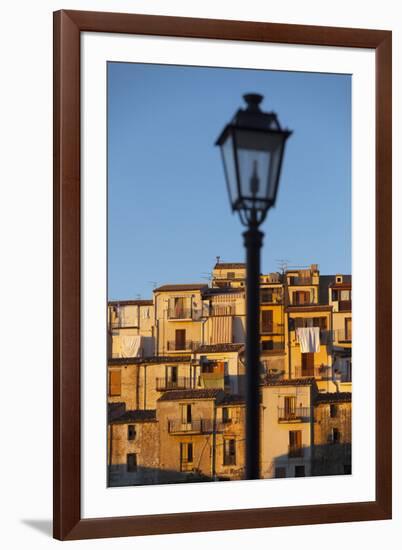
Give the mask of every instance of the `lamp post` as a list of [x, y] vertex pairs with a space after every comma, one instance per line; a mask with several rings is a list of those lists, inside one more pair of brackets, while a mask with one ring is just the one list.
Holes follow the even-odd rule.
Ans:
[[247, 94], [243, 96], [247, 104], [246, 109], [239, 109], [231, 121], [225, 126], [215, 144], [220, 146], [224, 170], [232, 211], [238, 211], [242, 224], [248, 228], [243, 234], [247, 261], [246, 292], [247, 307], [246, 314], [246, 479], [258, 479], [260, 475], [259, 461], [260, 451], [260, 395], [259, 391], [260, 373], [259, 287], [260, 283], [260, 252], [262, 245], [263, 233], [258, 229], [266, 217], [268, 211], [275, 203], [278, 189], [285, 144], [292, 132], [281, 128], [276, 114], [272, 112], [266, 113], [261, 111], [260, 106], [263, 96], [256, 94]]

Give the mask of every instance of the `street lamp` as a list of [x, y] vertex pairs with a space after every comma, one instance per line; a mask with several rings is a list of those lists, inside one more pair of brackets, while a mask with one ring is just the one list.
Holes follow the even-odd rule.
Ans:
[[263, 113], [259, 106], [264, 96], [257, 94], [247, 94], [243, 96], [247, 104], [247, 108], [238, 110], [231, 121], [226, 125], [216, 142], [221, 149], [223, 164], [232, 211], [237, 211], [243, 225], [249, 229], [243, 233], [247, 256], [247, 269], [246, 286], [247, 296], [246, 335], [246, 479], [259, 479], [260, 433], [260, 400], [259, 389], [260, 367], [259, 293], [260, 277], [260, 251], [262, 244], [263, 234], [258, 228], [265, 219], [268, 211], [275, 203], [278, 189], [285, 144], [292, 132], [282, 129], [275, 113]]

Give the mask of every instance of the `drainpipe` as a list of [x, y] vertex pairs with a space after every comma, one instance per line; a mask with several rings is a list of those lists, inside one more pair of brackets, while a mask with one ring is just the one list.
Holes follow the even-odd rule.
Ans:
[[109, 464], [108, 471], [108, 487], [110, 487], [111, 476], [112, 456], [112, 451], [113, 449], [112, 445], [113, 439], [113, 426], [111, 422], [109, 425], [109, 457], [108, 466]]

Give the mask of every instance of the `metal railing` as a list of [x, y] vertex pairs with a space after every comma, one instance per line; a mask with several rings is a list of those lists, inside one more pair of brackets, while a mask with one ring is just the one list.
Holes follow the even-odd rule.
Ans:
[[296, 421], [300, 422], [304, 419], [310, 418], [310, 407], [296, 407], [292, 409], [282, 408], [284, 407], [278, 407], [278, 422], [292, 422]]
[[352, 341], [352, 330], [339, 329], [334, 331], [334, 339], [336, 342], [351, 343]]
[[168, 341], [167, 344], [167, 350], [170, 351], [186, 351], [193, 350], [197, 347], [199, 346], [199, 342], [198, 342], [190, 340], [184, 342]]
[[215, 305], [211, 305], [209, 309], [209, 316], [228, 316], [235, 315], [236, 311], [236, 309], [234, 305], [221, 305], [217, 304]]
[[138, 328], [139, 326], [138, 320], [131, 321], [121, 320], [115, 319], [117, 320], [111, 320], [109, 323], [110, 329], [131, 328]]
[[295, 378], [311, 377], [323, 379], [325, 380], [332, 379], [332, 366], [322, 365], [324, 366], [316, 366], [309, 368], [304, 368], [301, 366], [294, 366], [294, 374]]
[[294, 458], [303, 457], [304, 455], [304, 449], [302, 446], [290, 445], [288, 447], [288, 457], [290, 458]]
[[192, 319], [193, 315], [193, 312], [191, 308], [170, 308], [172, 309], [168, 309], [167, 315], [168, 319]]
[[312, 282], [313, 280], [311, 276], [309, 277], [294, 277], [290, 280], [289, 285], [290, 286], [294, 286], [299, 285], [297, 286], [309, 285], [313, 284]]
[[174, 434], [175, 433], [211, 433], [213, 430], [213, 419], [200, 419], [198, 420], [193, 420], [190, 422], [184, 422], [180, 420], [168, 420], [168, 433]]
[[264, 324], [261, 320], [260, 327], [260, 333], [263, 334], [278, 334], [283, 335], [285, 330], [284, 325], [285, 324], [273, 323], [267, 323], [264, 327]]
[[175, 380], [170, 379], [162, 377], [161, 378], [157, 377], [156, 380], [156, 391], [164, 391], [180, 389], [190, 389], [192, 386], [192, 379], [187, 377], [179, 377]]
[[263, 341], [265, 340], [261, 341], [261, 352], [275, 350], [280, 351], [284, 351], [285, 347], [285, 345], [284, 341], [276, 342], [268, 341]]

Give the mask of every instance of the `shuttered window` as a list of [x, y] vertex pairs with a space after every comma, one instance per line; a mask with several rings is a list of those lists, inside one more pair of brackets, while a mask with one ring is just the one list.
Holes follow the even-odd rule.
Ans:
[[271, 310], [263, 310], [261, 313], [261, 332], [264, 333], [272, 333], [273, 331], [273, 311]]
[[120, 396], [121, 394], [121, 371], [119, 370], [114, 370], [109, 372], [109, 395], [112, 396]]

